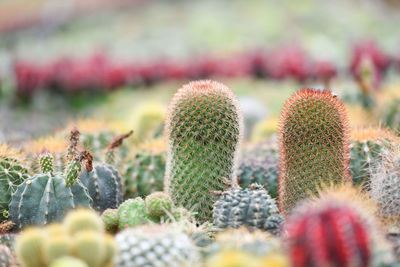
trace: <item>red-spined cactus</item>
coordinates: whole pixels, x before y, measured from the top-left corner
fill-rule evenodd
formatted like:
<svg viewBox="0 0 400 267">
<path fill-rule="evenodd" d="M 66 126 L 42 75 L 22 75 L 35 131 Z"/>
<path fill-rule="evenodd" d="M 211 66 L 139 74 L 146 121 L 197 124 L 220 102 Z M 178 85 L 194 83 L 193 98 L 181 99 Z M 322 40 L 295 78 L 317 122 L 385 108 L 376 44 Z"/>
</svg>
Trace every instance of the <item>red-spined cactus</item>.
<svg viewBox="0 0 400 267">
<path fill-rule="evenodd" d="M 347 117 L 343 106 L 339 99 L 329 91 L 317 91 L 310 89 L 303 89 L 290 97 L 285 104 L 280 119 L 280 128 L 279 132 L 280 154 L 279 196 L 279 206 L 282 213 L 288 213 L 295 205 L 298 200 L 317 194 L 320 187 L 329 184 L 338 184 L 350 180 L 349 169 L 349 134 Z"/>
<path fill-rule="evenodd" d="M 289 218 L 284 227 L 289 253 L 293 266 L 300 267 L 334 266 L 339 267 L 345 267 L 349 266 L 356 267 L 370 266 L 372 259 L 372 245 L 369 233 L 369 226 L 358 212 L 353 208 L 344 204 L 339 203 L 334 199 L 320 202 L 316 205 L 308 203 L 300 207 L 298 211 L 293 213 Z"/>
</svg>

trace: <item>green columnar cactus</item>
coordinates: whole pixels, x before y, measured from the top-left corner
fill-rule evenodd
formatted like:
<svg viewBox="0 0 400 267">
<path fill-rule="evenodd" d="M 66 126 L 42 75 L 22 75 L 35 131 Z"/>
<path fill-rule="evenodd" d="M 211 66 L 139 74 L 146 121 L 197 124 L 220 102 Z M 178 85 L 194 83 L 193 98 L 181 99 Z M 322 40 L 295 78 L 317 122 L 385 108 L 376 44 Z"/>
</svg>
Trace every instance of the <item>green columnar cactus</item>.
<svg viewBox="0 0 400 267">
<path fill-rule="evenodd" d="M 212 219 L 213 203 L 218 199 L 209 191 L 222 191 L 228 188 L 222 178 L 236 179 L 235 172 L 239 147 L 242 136 L 242 116 L 236 99 L 230 89 L 220 83 L 212 81 L 196 81 L 183 86 L 174 96 L 168 109 L 166 128 L 168 152 L 165 186 L 176 206 L 182 206 L 196 212 L 196 219 L 202 222 Z"/>
<path fill-rule="evenodd" d="M 89 194 L 93 200 L 93 207 L 97 210 L 102 212 L 108 208 L 115 208 L 119 206 L 122 202 L 122 179 L 118 172 L 115 168 L 110 165 L 101 163 L 95 163 L 93 167 L 92 162 L 93 159 L 90 153 L 87 155 L 88 159 L 86 166 L 80 175 L 80 180 L 84 186 L 88 189 Z"/>
<path fill-rule="evenodd" d="M 118 209 L 107 209 L 102 213 L 101 217 L 107 231 L 111 233 L 113 233 L 117 232 L 118 228 L 119 219 L 118 214 Z"/>
<path fill-rule="evenodd" d="M 155 191 L 159 191 L 163 189 L 164 182 L 164 178 L 166 163 L 166 154 L 164 150 L 159 151 L 155 150 L 142 149 L 142 150 L 136 153 L 131 161 L 128 162 L 126 169 L 124 172 L 125 182 L 125 198 L 144 197 Z"/>
<path fill-rule="evenodd" d="M 318 193 L 319 188 L 331 184 L 339 184 L 350 180 L 348 163 L 349 159 L 348 122 L 343 105 L 337 97 L 328 91 L 316 91 L 309 89 L 303 89 L 290 97 L 285 104 L 280 119 L 280 130 L 279 134 L 280 150 L 279 199 L 279 206 L 282 213 L 287 214 L 296 204 L 299 200 Z"/>
<path fill-rule="evenodd" d="M 149 215 L 147 210 L 145 201 L 139 197 L 133 199 L 129 199 L 123 202 L 120 206 L 118 210 L 119 225 L 119 229 L 122 230 L 128 227 L 133 227 L 142 224 L 146 223 L 149 219 Z"/>
<path fill-rule="evenodd" d="M 11 200 L 11 196 L 16 190 L 18 185 L 22 183 L 26 179 L 28 178 L 28 172 L 26 168 L 16 159 L 11 158 L 7 157 L 3 157 L 0 153 L 0 222 L 4 220 L 4 216 L 8 211 L 8 207 Z"/>
<path fill-rule="evenodd" d="M 65 176 L 56 172 L 53 176 L 51 173 L 43 174 L 38 174 L 26 180 L 18 186 L 16 191 L 12 197 L 9 214 L 10 220 L 19 228 L 29 225 L 44 225 L 54 221 L 58 221 L 62 219 L 68 210 L 81 206 L 86 207 L 90 207 L 92 201 L 86 189 L 77 178 L 80 170 L 81 162 L 85 157 L 81 155 L 72 160 Z M 43 158 L 42 162 L 50 163 L 50 159 Z M 52 167 L 49 166 L 43 169 L 48 169 Z"/>
<path fill-rule="evenodd" d="M 188 236 L 177 229 L 163 225 L 146 225 L 131 229 L 127 229 L 116 235 L 116 242 L 120 252 L 116 262 L 116 267 L 129 266 L 152 266 L 156 267 L 167 266 L 189 266 L 197 263 L 199 259 L 199 255 L 197 249 Z"/>
<path fill-rule="evenodd" d="M 381 152 L 386 149 L 390 149 L 395 141 L 398 139 L 395 135 L 384 129 L 379 127 L 356 129 L 352 131 L 350 148 L 350 168 L 353 181 L 353 184 L 358 185 L 362 185 L 369 190 L 371 173 L 376 166 L 381 160 Z"/>
<path fill-rule="evenodd" d="M 250 229 L 262 229 L 275 235 L 279 234 L 281 224 L 283 221 L 282 217 L 279 215 L 275 200 L 271 198 L 263 187 L 253 183 L 252 188 L 242 189 L 239 187 L 235 187 L 228 191 L 223 192 L 221 197 L 214 205 L 213 215 L 214 221 L 214 225 L 219 228 L 238 228 L 242 226 L 246 226 Z"/>
<path fill-rule="evenodd" d="M 46 151 L 44 151 L 44 152 L 40 157 L 39 161 L 41 169 L 41 172 L 45 174 L 48 173 L 52 174 L 53 172 L 53 156 L 49 153 Z"/>
<path fill-rule="evenodd" d="M 1 245 L 0 246 L 0 266 L 2 267 L 17 266 L 17 263 L 15 258 L 11 251 L 7 246 Z"/>
</svg>

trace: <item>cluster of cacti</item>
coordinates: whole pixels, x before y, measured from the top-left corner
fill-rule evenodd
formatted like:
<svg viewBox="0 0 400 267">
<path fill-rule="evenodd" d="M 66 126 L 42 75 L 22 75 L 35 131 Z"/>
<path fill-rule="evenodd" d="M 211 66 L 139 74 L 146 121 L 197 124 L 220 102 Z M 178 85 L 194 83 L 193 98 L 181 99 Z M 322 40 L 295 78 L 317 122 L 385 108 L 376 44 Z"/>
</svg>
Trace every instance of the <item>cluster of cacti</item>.
<svg viewBox="0 0 400 267">
<path fill-rule="evenodd" d="M 154 192 L 146 197 L 144 201 L 140 196 L 134 199 L 129 199 L 125 201 L 116 209 L 108 209 L 103 212 L 102 217 L 104 223 L 107 230 L 111 232 L 116 232 L 119 230 L 124 230 L 125 228 L 132 227 L 150 222 L 154 223 L 171 220 L 174 221 L 178 221 L 190 218 L 190 214 L 186 209 L 179 207 L 178 208 L 174 206 L 170 197 L 166 194 L 162 192 Z"/>
<path fill-rule="evenodd" d="M 279 140 L 280 146 L 279 205 L 281 212 L 287 214 L 296 204 L 300 200 L 308 196 L 317 194 L 319 188 L 327 184 L 337 184 L 345 182 L 350 179 L 348 166 L 349 156 L 348 123 L 344 108 L 339 99 L 331 91 L 319 91 L 308 89 L 303 89 L 290 97 L 284 105 L 280 120 Z"/>
<path fill-rule="evenodd" d="M 17 151 L 10 149 L 5 145 L 0 144 L 0 223 L 7 218 L 9 202 L 10 204 L 12 194 L 16 191 L 18 185 L 28 178 L 28 171 L 23 165 L 20 159 L 19 159 Z"/>
<path fill-rule="evenodd" d="M 359 211 L 340 199 L 331 198 L 319 201 L 303 204 L 294 211 L 288 219 L 284 227 L 285 234 L 285 239 L 293 266 L 370 266 L 372 259 L 372 240 L 370 234 L 371 226 Z"/>
<path fill-rule="evenodd" d="M 221 198 L 215 202 L 213 213 L 214 225 L 219 228 L 238 228 L 244 226 L 250 229 L 261 229 L 276 235 L 280 233 L 280 227 L 283 220 L 279 213 L 278 209 L 275 202 L 261 186 L 255 184 L 250 188 L 242 189 L 239 187 L 233 187 L 231 190 L 223 192 Z"/>
<path fill-rule="evenodd" d="M 178 229 L 167 225 L 146 225 L 130 229 L 127 229 L 117 234 L 115 240 L 120 252 L 116 262 L 116 266 L 153 266 L 157 267 L 168 266 L 188 266 L 197 264 L 199 260 L 199 253 L 189 236 Z"/>
<path fill-rule="evenodd" d="M 379 127 L 370 127 L 366 128 L 359 128 L 352 131 L 350 141 L 350 169 L 354 185 L 362 185 L 368 189 L 371 177 L 371 173 L 375 167 L 380 162 L 382 150 L 387 149 L 391 149 L 393 142 L 398 139 L 391 133 L 387 130 Z"/>
<path fill-rule="evenodd" d="M 155 191 L 159 191 L 163 189 L 166 163 L 166 152 L 163 144 L 159 142 L 151 142 L 140 148 L 125 165 L 126 167 L 123 172 L 125 180 L 125 198 L 144 197 Z"/>
<path fill-rule="evenodd" d="M 16 244 L 16 251 L 18 259 L 23 265 L 28 267 L 43 266 L 61 266 L 62 260 L 66 257 L 74 257 L 78 259 L 82 266 L 96 267 L 109 266 L 113 261 L 114 256 L 116 253 L 116 247 L 113 238 L 105 233 L 103 224 L 100 218 L 95 212 L 88 210 L 76 210 L 68 214 L 62 224 L 51 224 L 44 228 L 32 228 L 24 230 L 17 239 Z M 80 266 L 78 265 L 65 265 L 68 266 Z M 78 262 L 76 260 L 71 262 Z"/>
<path fill-rule="evenodd" d="M 259 230 L 252 232 L 244 228 L 242 228 L 235 230 L 229 230 L 216 234 L 215 241 L 207 250 L 206 266 L 222 267 L 237 266 L 244 267 L 248 266 L 255 267 L 269 266 L 284 267 L 289 267 L 290 263 L 288 257 L 286 256 L 282 246 L 279 241 L 268 234 Z"/>
<path fill-rule="evenodd" d="M 166 189 L 177 206 L 182 206 L 196 212 L 196 217 L 201 223 L 211 219 L 213 205 L 217 198 L 210 191 L 222 191 L 228 188 L 222 178 L 234 179 L 239 146 L 241 142 L 242 132 L 242 117 L 236 100 L 230 89 L 219 83 L 211 81 L 197 81 L 185 85 L 177 91 L 169 105 L 166 123 L 166 130 L 168 151 L 165 183 Z"/>
</svg>

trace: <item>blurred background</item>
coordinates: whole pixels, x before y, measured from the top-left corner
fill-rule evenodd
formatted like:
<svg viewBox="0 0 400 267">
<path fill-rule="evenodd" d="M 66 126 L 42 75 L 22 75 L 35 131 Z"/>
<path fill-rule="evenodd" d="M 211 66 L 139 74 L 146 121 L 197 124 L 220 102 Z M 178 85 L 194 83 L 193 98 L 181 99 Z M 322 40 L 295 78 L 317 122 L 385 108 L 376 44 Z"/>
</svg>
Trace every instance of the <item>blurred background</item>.
<svg viewBox="0 0 400 267">
<path fill-rule="evenodd" d="M 307 0 L 301 1 L 279 0 L 264 1 L 260 0 L 245 1 L 233 0 L 218 1 L 206 0 L 201 1 L 103 0 L 0 0 L 0 140 L 16 144 L 31 138 L 45 136 L 77 119 L 90 118 L 99 121 L 116 121 L 126 128 L 135 128 L 140 114 L 149 114 L 148 118 L 162 121 L 165 115 L 165 108 L 175 91 L 183 84 L 196 79 L 215 79 L 224 83 L 233 90 L 239 99 L 246 119 L 246 137 L 250 140 L 262 139 L 274 133 L 282 104 L 291 93 L 302 87 L 331 88 L 346 103 L 353 125 L 385 124 L 395 129 L 400 125 L 400 99 L 400 66 L 400 0 L 343 0 L 329 1 Z M 385 110 L 392 104 L 391 111 Z"/>
</svg>

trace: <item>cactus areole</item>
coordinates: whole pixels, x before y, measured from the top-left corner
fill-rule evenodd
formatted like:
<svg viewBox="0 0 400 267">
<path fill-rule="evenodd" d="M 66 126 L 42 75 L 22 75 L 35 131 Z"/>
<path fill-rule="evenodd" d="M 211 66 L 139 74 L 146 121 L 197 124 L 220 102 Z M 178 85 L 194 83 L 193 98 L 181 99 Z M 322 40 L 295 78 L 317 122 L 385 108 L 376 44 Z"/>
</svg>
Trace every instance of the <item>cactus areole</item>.
<svg viewBox="0 0 400 267">
<path fill-rule="evenodd" d="M 238 151 L 242 135 L 242 118 L 238 103 L 231 90 L 222 84 L 217 82 L 205 80 L 193 82 L 183 86 L 174 96 L 169 106 L 166 124 L 167 142 L 168 149 L 165 186 L 176 206 L 182 206 L 195 212 L 198 220 L 202 222 L 212 219 L 213 204 L 218 198 L 209 191 L 224 191 L 229 187 L 223 182 L 224 177 L 233 181 L 237 161 Z"/>
<path fill-rule="evenodd" d="M 295 93 L 288 99 L 283 108 L 280 119 L 279 141 L 280 153 L 279 194 L 278 202 L 281 213 L 286 214 L 295 206 L 298 201 L 311 195 L 316 195 L 321 187 L 325 185 L 335 184 L 350 181 L 349 164 L 349 134 L 347 117 L 343 105 L 339 99 L 329 91 L 317 91 L 310 89 L 304 89 Z"/>
</svg>

